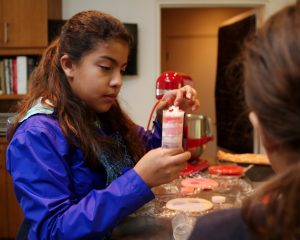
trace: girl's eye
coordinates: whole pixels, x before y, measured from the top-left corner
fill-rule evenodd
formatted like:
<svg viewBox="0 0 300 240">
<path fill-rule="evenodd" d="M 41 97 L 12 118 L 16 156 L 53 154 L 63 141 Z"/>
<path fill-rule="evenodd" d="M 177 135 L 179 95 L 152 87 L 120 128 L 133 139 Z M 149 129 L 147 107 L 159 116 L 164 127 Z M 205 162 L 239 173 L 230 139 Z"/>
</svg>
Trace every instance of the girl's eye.
<svg viewBox="0 0 300 240">
<path fill-rule="evenodd" d="M 109 66 L 100 65 L 100 68 L 105 71 L 110 71 L 112 68 Z"/>
</svg>

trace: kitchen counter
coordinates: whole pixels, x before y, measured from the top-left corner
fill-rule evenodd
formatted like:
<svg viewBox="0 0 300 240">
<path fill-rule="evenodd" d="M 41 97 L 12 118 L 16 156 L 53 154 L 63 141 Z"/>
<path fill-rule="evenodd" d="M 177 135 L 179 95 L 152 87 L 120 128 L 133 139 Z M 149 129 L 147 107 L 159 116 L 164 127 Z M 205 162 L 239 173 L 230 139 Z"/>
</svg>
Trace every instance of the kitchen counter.
<svg viewBox="0 0 300 240">
<path fill-rule="evenodd" d="M 119 239 L 126 240 L 170 240 L 174 239 L 171 220 L 179 212 L 177 211 L 170 210 L 165 207 L 167 201 L 179 197 L 185 197 L 180 191 L 180 183 L 181 179 L 177 179 L 171 183 L 153 189 L 156 199 L 147 204 L 136 212 L 125 219 L 114 231 L 111 239 L 115 240 Z M 212 190 L 199 190 L 186 197 L 190 197 L 202 198 L 210 201 L 212 196 L 217 195 L 226 196 L 226 201 L 222 208 L 240 207 L 242 202 L 243 198 L 250 194 L 256 186 L 272 174 L 270 167 L 265 167 L 261 170 L 255 166 L 251 169 L 250 176 L 254 181 L 251 181 L 247 175 L 243 177 L 220 176 L 214 179 L 219 183 L 218 189 Z M 205 212 L 189 214 L 194 219 L 199 216 L 205 214 L 210 211 L 214 211 L 214 209 Z M 212 177 L 205 173 L 201 173 L 193 177 Z"/>
</svg>

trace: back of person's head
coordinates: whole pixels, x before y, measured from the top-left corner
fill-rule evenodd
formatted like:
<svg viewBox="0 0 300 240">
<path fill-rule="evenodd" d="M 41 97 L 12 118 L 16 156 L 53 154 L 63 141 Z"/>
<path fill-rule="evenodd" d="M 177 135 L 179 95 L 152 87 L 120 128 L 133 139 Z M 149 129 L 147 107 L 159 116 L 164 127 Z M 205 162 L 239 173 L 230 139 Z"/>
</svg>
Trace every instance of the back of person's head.
<svg viewBox="0 0 300 240">
<path fill-rule="evenodd" d="M 264 26 L 258 33 L 258 35 L 248 50 L 246 57 L 245 68 L 246 80 L 245 89 L 246 101 L 249 106 L 257 115 L 267 137 L 273 140 L 275 145 L 282 144 L 294 151 L 300 151 L 300 129 L 299 125 L 300 121 L 300 28 L 300 7 L 293 6 L 285 9 L 270 18 Z"/>
<path fill-rule="evenodd" d="M 251 111 L 255 113 L 259 121 L 264 137 L 264 143 L 267 150 L 276 152 L 283 157 L 279 160 L 286 162 L 280 166 L 286 166 L 272 180 L 253 196 L 251 200 L 245 203 L 244 214 L 247 220 L 254 231 L 264 237 L 261 239 L 297 239 L 296 236 L 300 238 L 300 125 L 300 13 L 300 5 L 294 5 L 285 8 L 271 17 L 258 32 L 251 42 L 247 44 L 244 57 L 245 85 L 245 89 L 246 101 Z M 267 198 L 266 212 L 267 216 L 264 225 L 256 224 L 254 218 L 254 210 L 256 206 L 263 198 Z"/>
</svg>

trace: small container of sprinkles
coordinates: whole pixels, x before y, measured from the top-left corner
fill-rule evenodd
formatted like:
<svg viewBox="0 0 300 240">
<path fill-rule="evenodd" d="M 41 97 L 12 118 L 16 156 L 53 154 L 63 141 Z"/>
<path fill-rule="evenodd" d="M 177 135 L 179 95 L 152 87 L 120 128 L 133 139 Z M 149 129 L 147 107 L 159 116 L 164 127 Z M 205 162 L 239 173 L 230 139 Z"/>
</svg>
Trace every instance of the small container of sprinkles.
<svg viewBox="0 0 300 240">
<path fill-rule="evenodd" d="M 183 129 L 184 115 L 184 111 L 180 110 L 178 107 L 172 106 L 167 110 L 164 110 L 163 113 L 162 134 L 162 147 L 167 148 L 180 148 L 182 147 Z"/>
</svg>

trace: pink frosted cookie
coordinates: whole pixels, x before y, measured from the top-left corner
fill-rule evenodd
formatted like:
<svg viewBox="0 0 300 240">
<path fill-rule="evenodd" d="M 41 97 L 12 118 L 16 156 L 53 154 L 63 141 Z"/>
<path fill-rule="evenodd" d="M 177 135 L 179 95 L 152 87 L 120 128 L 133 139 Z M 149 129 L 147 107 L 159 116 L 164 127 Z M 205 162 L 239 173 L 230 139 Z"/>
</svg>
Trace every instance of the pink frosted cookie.
<svg viewBox="0 0 300 240">
<path fill-rule="evenodd" d="M 194 192 L 194 187 L 181 187 L 180 189 L 180 193 L 183 195 L 192 195 Z"/>
<path fill-rule="evenodd" d="M 187 178 L 182 180 L 181 183 L 182 186 L 187 187 L 199 188 L 203 190 L 209 190 L 214 189 L 218 187 L 218 182 L 212 179 L 206 178 L 200 177 L 202 178 Z"/>
<path fill-rule="evenodd" d="M 171 200 L 166 203 L 166 207 L 171 210 L 181 211 L 188 212 L 199 212 L 206 211 L 212 208 L 213 206 L 213 204 L 209 201 L 205 199 L 199 198 L 176 198 Z"/>
</svg>

